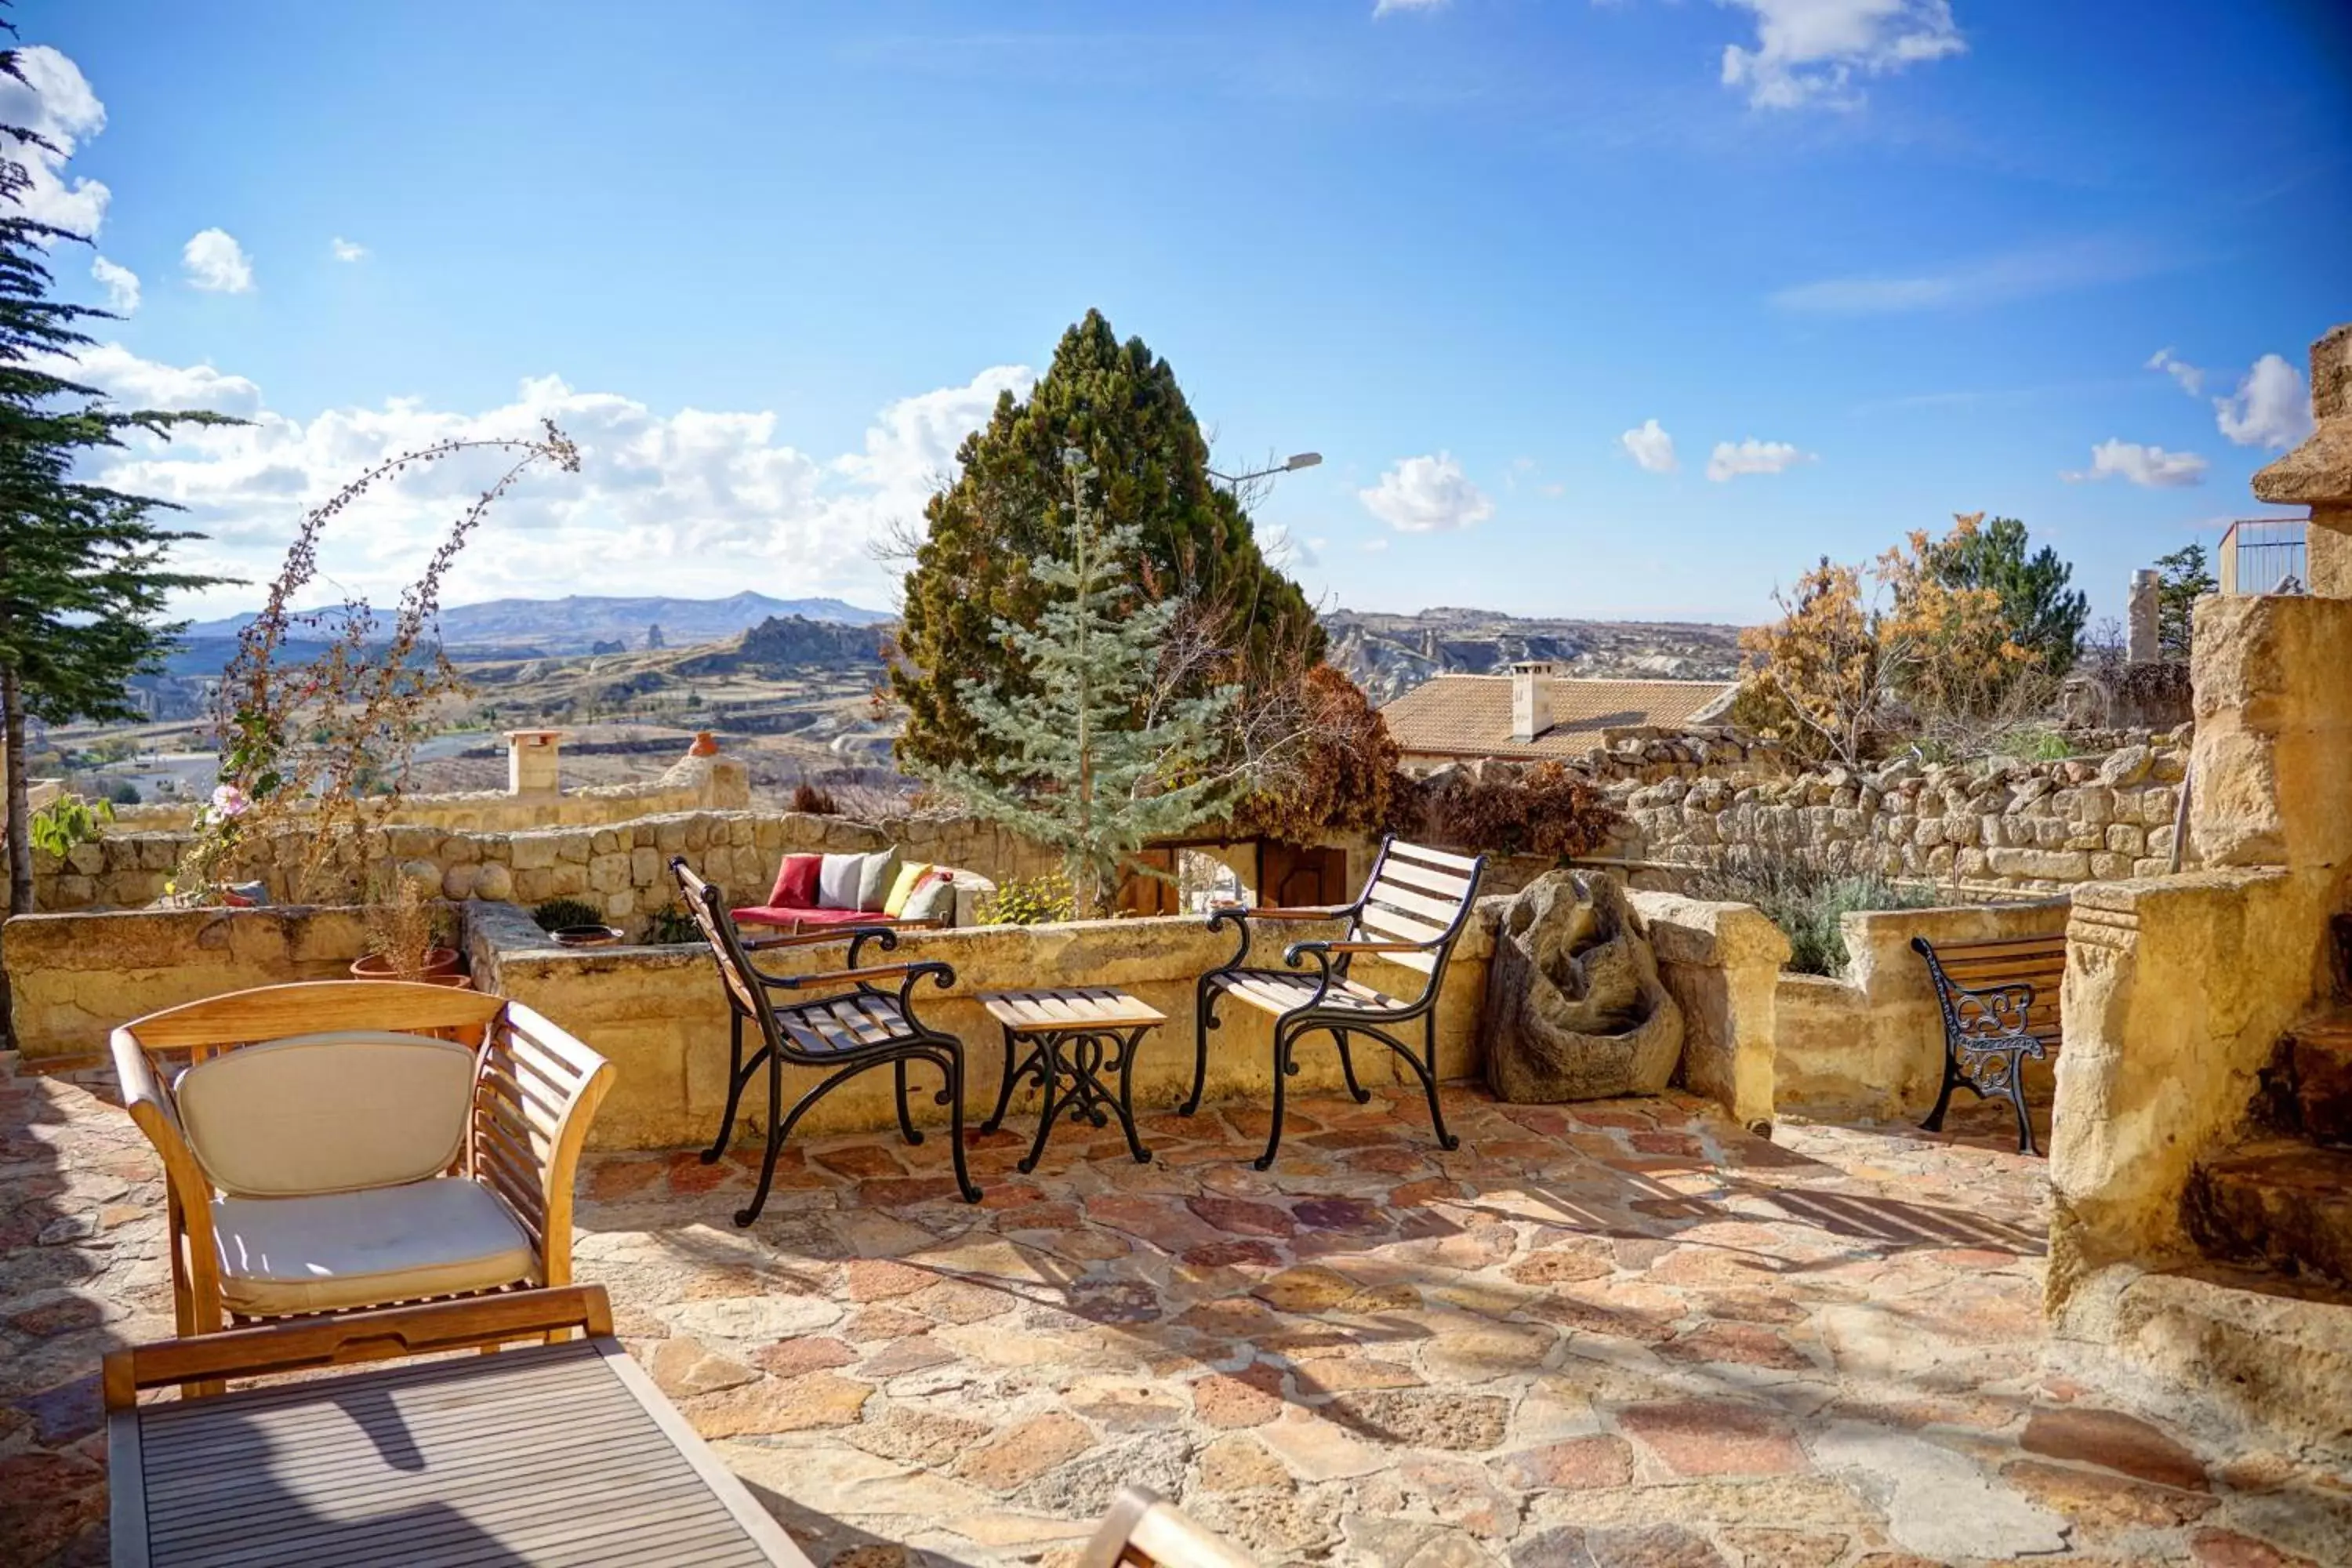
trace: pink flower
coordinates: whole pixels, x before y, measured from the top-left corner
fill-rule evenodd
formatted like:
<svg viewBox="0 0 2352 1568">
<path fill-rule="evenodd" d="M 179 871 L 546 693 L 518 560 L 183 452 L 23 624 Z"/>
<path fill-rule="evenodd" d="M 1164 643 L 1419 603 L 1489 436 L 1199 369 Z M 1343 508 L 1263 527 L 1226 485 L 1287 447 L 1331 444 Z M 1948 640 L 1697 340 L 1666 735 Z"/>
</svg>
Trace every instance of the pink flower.
<svg viewBox="0 0 2352 1568">
<path fill-rule="evenodd" d="M 211 796 L 211 811 L 217 819 L 231 819 L 243 815 L 250 806 L 250 800 L 239 787 L 232 784 L 222 784 L 215 788 Z"/>
</svg>

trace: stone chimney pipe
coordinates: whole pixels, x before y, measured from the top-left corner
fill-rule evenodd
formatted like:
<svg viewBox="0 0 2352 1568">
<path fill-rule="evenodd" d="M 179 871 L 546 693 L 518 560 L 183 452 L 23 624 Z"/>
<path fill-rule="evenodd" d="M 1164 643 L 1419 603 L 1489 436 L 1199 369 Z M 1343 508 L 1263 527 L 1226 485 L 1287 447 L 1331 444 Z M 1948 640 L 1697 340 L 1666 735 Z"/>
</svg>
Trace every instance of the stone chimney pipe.
<svg viewBox="0 0 2352 1568">
<path fill-rule="evenodd" d="M 1546 679 L 1552 675 L 1554 667 L 1548 661 L 1528 660 L 1515 662 L 1508 668 L 1512 683 L 1512 740 L 1523 742 L 1531 742 L 1550 728 L 1552 723 Z"/>
<path fill-rule="evenodd" d="M 515 795 L 551 795 L 560 792 L 559 752 L 562 731 L 552 730 L 520 730 L 504 731 L 509 747 L 509 794 Z"/>
<path fill-rule="evenodd" d="M 2139 569 L 2133 574 L 2127 608 L 2127 660 L 2135 664 L 2154 662 L 2160 658 L 2159 625 L 2160 575 L 2155 569 Z"/>
</svg>

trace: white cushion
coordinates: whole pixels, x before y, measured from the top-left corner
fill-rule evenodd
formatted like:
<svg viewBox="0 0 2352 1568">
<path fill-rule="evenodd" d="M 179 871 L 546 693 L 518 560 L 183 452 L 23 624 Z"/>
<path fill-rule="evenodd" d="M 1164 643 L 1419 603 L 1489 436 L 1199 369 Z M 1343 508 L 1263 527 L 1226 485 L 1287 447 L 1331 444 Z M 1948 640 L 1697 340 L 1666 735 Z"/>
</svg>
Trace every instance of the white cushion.
<svg viewBox="0 0 2352 1568">
<path fill-rule="evenodd" d="M 860 854 L 824 854 L 820 868 L 818 908 L 855 910 L 861 908 L 860 898 L 867 857 Z"/>
<path fill-rule="evenodd" d="M 357 1030 L 294 1037 L 232 1050 L 183 1069 L 173 1083 L 173 1096 L 192 1152 L 216 1189 L 236 1196 L 272 1197 L 345 1192 L 417 1181 L 446 1172 L 457 1158 L 469 1120 L 475 1062 L 472 1048 L 451 1042 L 390 1031 Z"/>
<path fill-rule="evenodd" d="M 446 1177 L 403 1185 L 305 1197 L 215 1199 L 211 1205 L 224 1301 L 230 1310 L 252 1316 L 341 1310 L 493 1289 L 534 1279 L 539 1266 L 528 1234 L 490 1190 L 467 1178 Z"/>
</svg>

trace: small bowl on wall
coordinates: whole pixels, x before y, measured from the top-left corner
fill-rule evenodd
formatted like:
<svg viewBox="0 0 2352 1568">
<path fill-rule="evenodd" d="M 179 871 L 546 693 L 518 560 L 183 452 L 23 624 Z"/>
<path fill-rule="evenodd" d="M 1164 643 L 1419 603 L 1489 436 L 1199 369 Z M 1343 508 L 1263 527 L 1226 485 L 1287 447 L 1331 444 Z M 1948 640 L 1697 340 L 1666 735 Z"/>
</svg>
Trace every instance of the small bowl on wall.
<svg viewBox="0 0 2352 1568">
<path fill-rule="evenodd" d="M 551 939 L 560 945 L 570 948 L 588 948 L 619 944 L 624 939 L 624 933 L 618 929 L 603 925 L 579 925 L 559 928 L 550 932 Z"/>
</svg>

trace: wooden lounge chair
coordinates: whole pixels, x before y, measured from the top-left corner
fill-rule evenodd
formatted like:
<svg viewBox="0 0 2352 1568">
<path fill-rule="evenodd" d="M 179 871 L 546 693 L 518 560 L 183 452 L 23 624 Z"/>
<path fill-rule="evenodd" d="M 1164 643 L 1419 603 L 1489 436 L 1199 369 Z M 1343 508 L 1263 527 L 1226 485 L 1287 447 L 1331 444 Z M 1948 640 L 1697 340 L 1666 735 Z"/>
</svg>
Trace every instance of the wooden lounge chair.
<svg viewBox="0 0 2352 1568">
<path fill-rule="evenodd" d="M 730 917 L 719 889 L 693 872 L 680 857 L 670 861 L 684 900 L 709 946 L 730 1008 L 730 1048 L 728 1097 L 717 1139 L 701 1155 L 705 1163 L 716 1163 L 730 1141 L 744 1087 L 761 1065 L 768 1068 L 769 1129 L 758 1184 L 751 1203 L 733 1216 L 739 1227 L 754 1224 L 772 1187 L 776 1159 L 793 1125 L 829 1091 L 863 1072 L 887 1063 L 896 1076 L 896 1107 L 902 1134 L 911 1145 L 924 1142 L 908 1110 L 908 1063 L 920 1059 L 942 1071 L 944 1084 L 935 1099 L 950 1111 L 950 1149 L 958 1190 L 968 1202 L 978 1202 L 982 1193 L 967 1174 L 963 1144 L 963 1058 L 959 1038 L 924 1026 L 916 1016 L 912 993 L 925 977 L 943 989 L 955 983 L 952 966 L 934 960 L 860 966 L 860 957 L 869 942 L 887 952 L 898 941 L 887 928 L 835 929 L 745 943 Z M 750 952 L 845 942 L 849 947 L 842 968 L 807 975 L 772 976 L 751 964 Z M 829 1074 L 786 1112 L 782 1109 L 782 1068 L 787 1064 L 824 1070 Z M 830 993 L 780 1007 L 771 994 L 811 988 Z M 746 1058 L 743 1032 L 747 1021 L 758 1027 L 761 1044 Z M 894 979 L 895 990 L 875 984 Z"/>
<path fill-rule="evenodd" d="M 1075 1568 L 1255 1568 L 1253 1560 L 1197 1523 L 1150 1489 L 1132 1482 L 1120 1489 L 1097 1531 L 1079 1553 Z"/>
<path fill-rule="evenodd" d="M 1361 1104 L 1370 1097 L 1355 1080 L 1349 1039 L 1360 1034 L 1385 1045 L 1422 1080 L 1438 1144 L 1451 1151 L 1459 1142 L 1444 1130 L 1437 1090 L 1434 1011 L 1449 955 L 1469 916 L 1486 860 L 1390 839 L 1384 841 L 1361 896 L 1354 904 L 1316 909 L 1215 910 L 1207 917 L 1210 931 L 1233 923 L 1241 936 L 1233 959 L 1198 982 L 1195 1078 L 1183 1114 L 1197 1111 L 1204 1085 L 1208 1032 L 1221 1026 L 1216 1006 L 1226 997 L 1275 1016 L 1272 1127 L 1265 1152 L 1254 1163 L 1261 1172 L 1272 1167 L 1281 1141 L 1286 1078 L 1298 1071 L 1293 1055 L 1300 1037 L 1322 1030 L 1334 1037 L 1349 1093 Z M 1341 939 L 1295 942 L 1285 950 L 1283 970 L 1247 967 L 1254 922 L 1346 921 Z M 1351 978 L 1351 960 L 1359 954 L 1377 954 L 1427 977 L 1414 996 L 1390 996 Z M 1418 1022 L 1424 1038 L 1418 1055 L 1390 1031 Z M 1301 970 L 1309 958 L 1316 963 L 1312 974 Z"/>
<path fill-rule="evenodd" d="M 696 1564 L 698 1568 L 809 1567 L 776 1521 L 720 1463 L 614 1339 L 605 1292 L 594 1286 L 526 1291 L 229 1331 L 109 1352 L 103 1369 L 113 1563 L 147 1568 L 352 1564 Z M 443 1359 L 252 1387 L 194 1401 L 139 1401 L 142 1392 L 430 1354 Z M 493 1349 L 519 1339 L 543 1342 L 488 1355 L 446 1356 L 446 1352 Z"/>
<path fill-rule="evenodd" d="M 530 1008 L 499 996 L 435 984 L 347 981 L 291 984 L 236 992 L 150 1014 L 113 1031 L 112 1058 L 126 1109 L 162 1156 L 167 1184 L 169 1250 L 179 1331 L 205 1335 L 237 1323 L 570 1282 L 573 1174 L 588 1125 L 614 1075 L 604 1059 Z"/>
</svg>

